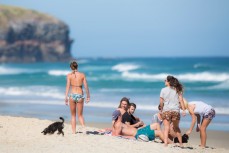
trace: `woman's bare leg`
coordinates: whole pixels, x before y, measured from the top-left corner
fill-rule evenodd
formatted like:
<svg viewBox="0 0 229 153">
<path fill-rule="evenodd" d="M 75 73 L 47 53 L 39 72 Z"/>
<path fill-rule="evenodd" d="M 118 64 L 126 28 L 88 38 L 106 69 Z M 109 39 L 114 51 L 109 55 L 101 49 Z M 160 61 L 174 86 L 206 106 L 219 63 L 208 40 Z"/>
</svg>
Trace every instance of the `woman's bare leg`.
<svg viewBox="0 0 229 153">
<path fill-rule="evenodd" d="M 75 134 L 76 132 L 76 102 L 75 104 L 74 99 L 73 101 L 71 97 L 70 99 L 70 107 L 71 115 L 71 119 L 72 133 Z"/>
<path fill-rule="evenodd" d="M 170 122 L 165 119 L 163 120 L 164 128 L 164 142 L 165 146 L 168 146 L 168 136 L 169 132 Z"/>
<path fill-rule="evenodd" d="M 77 106 L 78 118 L 80 123 L 82 127 L 85 127 L 84 116 L 83 118 L 83 113 L 84 99 L 80 99 L 77 103 L 77 104 L 76 108 Z"/>
<path fill-rule="evenodd" d="M 179 142 L 181 148 L 182 147 L 183 147 L 182 139 L 180 127 L 179 129 L 179 120 L 173 120 L 175 121 L 171 121 L 173 122 L 173 126 L 174 132 L 175 132 Z"/>
<path fill-rule="evenodd" d="M 207 119 L 203 119 L 202 123 L 200 127 L 200 135 L 201 143 L 200 147 L 204 147 L 205 148 L 206 147 L 206 143 L 207 137 L 206 130 L 211 121 L 212 120 Z"/>
</svg>

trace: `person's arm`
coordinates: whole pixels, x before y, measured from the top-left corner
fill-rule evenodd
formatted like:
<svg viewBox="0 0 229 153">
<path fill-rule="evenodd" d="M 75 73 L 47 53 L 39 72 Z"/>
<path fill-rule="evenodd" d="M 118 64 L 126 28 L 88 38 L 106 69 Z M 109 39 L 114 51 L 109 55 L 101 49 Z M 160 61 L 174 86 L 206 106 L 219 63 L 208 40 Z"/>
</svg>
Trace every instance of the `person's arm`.
<svg viewBox="0 0 229 153">
<path fill-rule="evenodd" d="M 140 121 L 140 118 L 134 116 L 134 117 L 136 121 Z"/>
<path fill-rule="evenodd" d="M 65 104 L 68 105 L 68 96 L 70 85 L 70 77 L 71 76 L 67 75 L 66 82 L 66 86 L 65 99 Z"/>
<path fill-rule="evenodd" d="M 183 96 L 180 92 L 179 97 L 179 101 L 181 105 L 182 113 L 183 117 L 184 116 L 186 115 L 186 111 L 184 110 L 186 110 L 184 105 Z"/>
<path fill-rule="evenodd" d="M 84 80 L 83 78 L 84 89 L 85 87 L 87 97 L 86 100 L 87 104 L 90 100 L 90 94 L 87 82 L 86 77 L 83 73 L 84 77 L 83 76 Z"/>
<path fill-rule="evenodd" d="M 134 124 L 130 125 L 130 122 L 126 122 L 124 123 L 130 127 L 138 128 L 139 127 L 144 125 L 145 124 L 141 121 L 138 122 Z"/>
<path fill-rule="evenodd" d="M 158 112 L 162 112 L 163 108 L 164 99 L 161 97 L 160 98 L 160 104 L 161 110 Z"/>
<path fill-rule="evenodd" d="M 195 125 L 196 119 L 196 115 L 194 113 L 195 106 L 193 105 L 188 105 L 188 109 L 191 116 L 192 120 L 190 128 L 186 133 L 187 135 L 191 134 L 192 131 Z"/>
<path fill-rule="evenodd" d="M 161 110 L 158 112 L 162 112 L 163 111 L 164 103 L 164 90 L 162 89 L 160 93 L 160 106 Z"/>
</svg>

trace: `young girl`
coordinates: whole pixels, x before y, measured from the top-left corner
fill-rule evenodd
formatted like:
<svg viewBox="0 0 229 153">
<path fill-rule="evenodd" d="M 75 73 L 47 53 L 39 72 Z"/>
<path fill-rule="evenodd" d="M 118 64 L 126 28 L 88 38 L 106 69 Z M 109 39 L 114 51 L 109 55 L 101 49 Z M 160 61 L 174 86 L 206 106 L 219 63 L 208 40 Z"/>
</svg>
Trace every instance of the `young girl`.
<svg viewBox="0 0 229 153">
<path fill-rule="evenodd" d="M 160 105 L 162 109 L 162 116 L 164 127 L 164 143 L 166 147 L 168 144 L 168 138 L 170 126 L 171 123 L 173 123 L 173 128 L 178 139 L 180 144 L 180 147 L 183 147 L 181 133 L 179 126 L 180 116 L 180 104 L 182 109 L 183 110 L 182 115 L 185 116 L 185 107 L 184 105 L 182 93 L 183 93 L 183 87 L 180 83 L 175 77 L 171 76 L 167 76 L 166 80 L 165 81 L 165 85 L 166 87 L 161 90 L 160 97 Z"/>
<path fill-rule="evenodd" d="M 192 101 L 188 103 L 184 98 L 185 107 L 189 112 L 192 118 L 192 122 L 190 128 L 186 133 L 188 135 L 190 135 L 195 125 L 196 120 L 197 121 L 196 132 L 199 132 L 200 130 L 200 135 L 201 143 L 200 147 L 206 148 L 206 141 L 207 137 L 206 130 L 208 126 L 212 120 L 215 116 L 215 111 L 213 107 L 201 101 Z M 202 121 L 200 125 L 200 122 L 202 116 Z"/>
</svg>

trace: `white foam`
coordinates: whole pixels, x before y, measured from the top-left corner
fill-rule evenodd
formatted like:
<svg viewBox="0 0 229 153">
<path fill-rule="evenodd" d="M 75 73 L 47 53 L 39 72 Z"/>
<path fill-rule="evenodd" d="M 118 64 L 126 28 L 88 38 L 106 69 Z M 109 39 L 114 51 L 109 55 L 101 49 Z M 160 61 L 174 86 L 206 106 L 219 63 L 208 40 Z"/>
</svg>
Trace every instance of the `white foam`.
<svg viewBox="0 0 229 153">
<path fill-rule="evenodd" d="M 35 96 L 40 97 L 47 97 L 58 99 L 63 99 L 64 97 L 64 93 L 59 90 L 58 87 L 54 87 L 40 86 L 31 86 L 27 87 L 14 87 L 0 88 L 0 95 L 5 96 L 7 96 L 24 97 L 22 96 L 29 97 Z"/>
<path fill-rule="evenodd" d="M 175 75 L 178 79 L 186 81 L 200 81 L 207 82 L 209 81 L 214 82 L 218 82 L 225 81 L 229 79 L 229 74 L 227 73 L 218 73 L 206 72 L 203 72 L 199 73 L 190 73 Z"/>
<path fill-rule="evenodd" d="M 229 74 L 227 73 L 219 73 L 205 72 L 201 72 L 199 73 L 192 73 L 176 74 L 171 74 L 174 76 L 180 80 L 183 81 L 198 82 L 196 81 L 207 82 L 222 82 L 228 80 L 229 80 Z M 122 77 L 125 78 L 134 80 L 149 81 L 155 81 L 164 80 L 167 76 L 168 75 L 172 75 L 170 74 L 164 73 L 154 74 L 150 74 L 142 73 L 130 72 L 126 71 L 122 73 Z"/>
<path fill-rule="evenodd" d="M 207 89 L 214 90 L 229 90 L 229 80 L 227 80 L 217 85 L 212 86 L 210 87 L 206 87 Z"/>
<path fill-rule="evenodd" d="M 102 88 L 98 90 L 101 92 L 127 92 L 136 91 L 134 89 L 120 88 L 114 89 L 116 88 Z"/>
<path fill-rule="evenodd" d="M 70 74 L 70 71 L 64 70 L 49 70 L 48 73 L 49 75 L 60 76 L 66 76 L 69 72 Z"/>
<path fill-rule="evenodd" d="M 39 70 L 35 70 L 27 69 L 17 68 L 13 68 L 1 66 L 0 69 L 0 75 L 13 75 L 17 74 L 30 73 L 36 73 L 41 71 Z"/>
<path fill-rule="evenodd" d="M 145 81 L 143 80 L 148 81 L 157 81 L 162 80 L 166 78 L 168 74 L 164 73 L 158 74 L 154 74 L 138 73 L 130 72 L 126 71 L 128 72 L 123 72 L 122 75 L 123 78 L 126 78 L 134 80 L 138 80 Z"/>
<path fill-rule="evenodd" d="M 140 69 L 140 66 L 135 64 L 125 63 L 120 63 L 122 64 L 118 64 L 112 67 L 112 70 L 115 70 L 119 72 L 124 72 L 138 69 L 139 67 Z"/>
<path fill-rule="evenodd" d="M 201 63 L 197 63 L 196 65 L 195 63 L 193 67 L 196 69 L 201 68 L 210 68 L 211 66 L 207 64 Z"/>
</svg>

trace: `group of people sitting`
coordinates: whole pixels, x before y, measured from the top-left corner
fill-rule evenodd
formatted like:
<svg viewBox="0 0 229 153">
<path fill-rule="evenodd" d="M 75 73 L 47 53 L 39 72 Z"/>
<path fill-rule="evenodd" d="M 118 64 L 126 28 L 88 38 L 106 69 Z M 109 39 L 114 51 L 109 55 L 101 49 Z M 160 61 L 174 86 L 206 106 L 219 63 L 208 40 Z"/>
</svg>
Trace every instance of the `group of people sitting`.
<svg viewBox="0 0 229 153">
<path fill-rule="evenodd" d="M 139 118 L 133 115 L 137 106 L 133 103 L 130 103 L 128 98 L 124 97 L 120 100 L 119 107 L 113 112 L 112 117 L 112 136 L 123 136 L 129 138 L 135 138 L 142 141 L 151 141 L 158 137 L 164 144 L 166 147 L 169 144 L 178 142 L 180 147 L 183 147 L 183 142 L 187 142 L 188 138 L 192 131 L 197 121 L 196 132 L 200 132 L 200 136 L 201 142 L 199 146 L 205 149 L 206 145 L 206 137 L 207 139 L 206 131 L 207 127 L 215 116 L 215 111 L 213 107 L 201 101 L 192 101 L 188 103 L 184 97 L 183 99 L 183 87 L 180 83 L 175 77 L 171 76 L 167 76 L 165 83 L 166 87 L 161 90 L 160 97 L 160 103 L 158 107 L 159 112 L 153 116 L 153 123 L 149 125 L 145 125 L 143 121 Z M 180 117 L 180 110 L 182 110 L 182 115 L 185 116 L 186 114 L 186 109 L 192 117 L 191 125 L 188 131 L 181 137 L 181 131 L 179 127 Z M 200 120 L 202 116 L 202 121 Z"/>
</svg>

